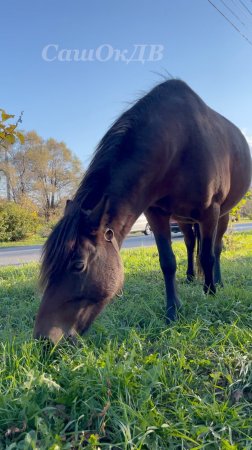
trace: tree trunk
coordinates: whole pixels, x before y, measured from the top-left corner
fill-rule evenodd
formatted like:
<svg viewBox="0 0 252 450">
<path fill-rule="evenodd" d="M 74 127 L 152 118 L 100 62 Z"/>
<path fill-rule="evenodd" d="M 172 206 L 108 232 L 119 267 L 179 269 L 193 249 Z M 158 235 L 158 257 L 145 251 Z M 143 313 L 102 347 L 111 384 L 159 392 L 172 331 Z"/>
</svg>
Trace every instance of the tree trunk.
<svg viewBox="0 0 252 450">
<path fill-rule="evenodd" d="M 5 174 L 6 178 L 6 190 L 7 200 L 10 201 L 11 199 L 10 178 L 9 180 L 9 164 L 8 151 L 6 147 L 5 150 L 5 161 L 6 167 L 7 169 Z"/>
</svg>

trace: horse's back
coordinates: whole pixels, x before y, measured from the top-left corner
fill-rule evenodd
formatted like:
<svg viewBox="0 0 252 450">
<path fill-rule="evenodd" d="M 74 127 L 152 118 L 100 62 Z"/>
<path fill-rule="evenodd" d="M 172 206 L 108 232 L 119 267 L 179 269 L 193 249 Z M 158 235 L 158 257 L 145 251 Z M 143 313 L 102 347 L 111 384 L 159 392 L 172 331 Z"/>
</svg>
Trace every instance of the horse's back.
<svg viewBox="0 0 252 450">
<path fill-rule="evenodd" d="M 177 205 L 184 203 L 201 203 L 201 208 L 206 207 L 213 201 L 217 201 L 224 210 L 229 209 L 240 200 L 250 186 L 251 174 L 251 157 L 248 145 L 240 130 L 231 122 L 209 107 L 205 103 L 186 83 L 178 80 L 170 80 L 156 87 L 147 95 L 142 109 L 136 136 L 137 146 L 141 149 L 140 155 L 145 157 L 145 162 L 149 157 L 148 168 L 153 174 L 153 180 L 159 185 L 163 195 L 167 191 L 167 198 L 173 198 L 172 202 Z"/>
<path fill-rule="evenodd" d="M 226 184 L 228 189 L 221 206 L 224 213 L 234 206 L 243 196 L 249 188 L 251 183 L 252 163 L 250 150 L 247 142 L 241 131 L 230 121 L 220 114 L 210 109 L 213 123 L 213 129 L 215 133 L 216 146 L 211 149 L 213 155 L 214 153 L 217 165 L 216 173 L 220 173 L 222 184 Z"/>
</svg>

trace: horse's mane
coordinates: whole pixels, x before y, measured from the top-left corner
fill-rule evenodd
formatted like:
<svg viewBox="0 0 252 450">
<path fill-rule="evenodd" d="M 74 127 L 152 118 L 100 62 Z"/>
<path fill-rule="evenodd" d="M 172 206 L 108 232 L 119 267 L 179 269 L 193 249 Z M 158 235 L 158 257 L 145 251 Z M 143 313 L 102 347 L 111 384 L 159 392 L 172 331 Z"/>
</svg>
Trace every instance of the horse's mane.
<svg viewBox="0 0 252 450">
<path fill-rule="evenodd" d="M 118 160 L 122 144 L 131 126 L 131 122 L 127 113 L 123 113 L 114 123 L 102 139 L 98 145 L 91 162 L 73 199 L 73 206 L 70 213 L 66 213 L 63 217 L 57 224 L 44 245 L 42 253 L 42 261 L 39 280 L 41 289 L 44 290 L 47 286 L 67 265 L 70 259 L 80 233 L 80 218 L 82 209 L 91 209 L 98 203 L 105 191 L 110 179 L 112 169 Z"/>
<path fill-rule="evenodd" d="M 97 204 L 107 185 L 110 179 L 113 167 L 123 154 L 123 145 L 132 127 L 133 123 L 132 117 L 130 117 L 129 111 L 124 113 L 117 119 L 106 133 L 97 146 L 90 164 L 76 193 L 74 199 L 77 203 L 81 203 L 82 207 L 89 209 L 93 207 Z"/>
<path fill-rule="evenodd" d="M 64 215 L 54 228 L 43 247 L 42 254 L 42 262 L 40 271 L 39 284 L 44 291 L 48 284 L 62 269 L 66 267 L 76 243 L 79 232 L 80 216 L 81 210 L 80 208 L 76 209 L 75 214 Z"/>
</svg>

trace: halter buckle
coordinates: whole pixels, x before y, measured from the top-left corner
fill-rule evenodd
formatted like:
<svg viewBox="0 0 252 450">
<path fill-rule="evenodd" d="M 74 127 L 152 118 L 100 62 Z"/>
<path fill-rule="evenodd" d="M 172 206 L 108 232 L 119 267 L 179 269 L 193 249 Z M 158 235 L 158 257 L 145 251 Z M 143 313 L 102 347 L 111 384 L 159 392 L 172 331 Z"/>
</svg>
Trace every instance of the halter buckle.
<svg viewBox="0 0 252 450">
<path fill-rule="evenodd" d="M 111 228 L 107 228 L 104 233 L 104 239 L 108 242 L 112 242 L 112 241 L 114 237 L 114 232 Z"/>
</svg>

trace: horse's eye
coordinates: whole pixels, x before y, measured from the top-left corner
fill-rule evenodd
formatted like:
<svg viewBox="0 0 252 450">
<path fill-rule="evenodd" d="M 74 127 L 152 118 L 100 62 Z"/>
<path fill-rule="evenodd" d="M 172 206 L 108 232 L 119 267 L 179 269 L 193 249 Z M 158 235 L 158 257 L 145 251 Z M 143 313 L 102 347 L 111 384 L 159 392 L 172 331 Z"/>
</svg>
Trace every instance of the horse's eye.
<svg viewBox="0 0 252 450">
<path fill-rule="evenodd" d="M 83 261 L 75 261 L 71 266 L 71 270 L 74 272 L 80 272 L 84 271 L 85 265 Z"/>
</svg>

